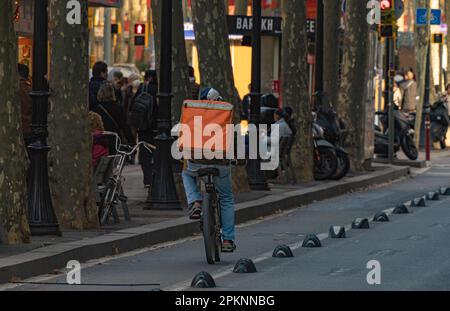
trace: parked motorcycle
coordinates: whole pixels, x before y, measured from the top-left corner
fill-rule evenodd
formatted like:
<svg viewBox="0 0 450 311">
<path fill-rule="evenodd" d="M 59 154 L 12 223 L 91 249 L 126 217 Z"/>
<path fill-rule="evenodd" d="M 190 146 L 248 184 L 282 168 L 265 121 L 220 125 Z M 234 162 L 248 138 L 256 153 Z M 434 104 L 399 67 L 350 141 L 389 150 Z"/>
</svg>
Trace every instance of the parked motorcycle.
<svg viewBox="0 0 450 311">
<path fill-rule="evenodd" d="M 414 142 L 414 115 L 410 114 L 410 115 L 404 113 L 398 110 L 394 110 L 394 123 L 395 127 L 394 136 L 394 152 L 397 152 L 396 145 L 400 147 L 407 157 L 411 160 L 417 160 L 418 156 L 418 151 Z M 388 117 L 388 113 L 379 111 L 375 113 L 380 116 L 383 127 L 382 131 L 375 131 L 375 153 L 381 153 L 386 155 L 387 153 L 389 138 Z M 381 151 L 387 151 L 385 152 L 379 152 Z"/>
<path fill-rule="evenodd" d="M 449 125 L 450 121 L 449 122 L 448 110 L 446 106 L 447 103 L 444 100 L 440 100 L 436 102 L 431 106 L 430 114 L 431 128 L 431 137 L 433 142 L 439 142 L 441 149 L 446 149 L 446 138 Z"/>
<path fill-rule="evenodd" d="M 334 145 L 336 154 L 338 159 L 338 164 L 336 172 L 329 178 L 333 180 L 338 180 L 342 178 L 347 175 L 350 169 L 350 160 L 348 154 L 344 148 L 344 145 L 346 133 L 346 127 L 343 121 L 337 118 L 337 113 L 332 107 L 327 110 L 319 108 L 316 113 L 316 123 L 321 126 L 324 131 L 324 139 Z"/>
</svg>

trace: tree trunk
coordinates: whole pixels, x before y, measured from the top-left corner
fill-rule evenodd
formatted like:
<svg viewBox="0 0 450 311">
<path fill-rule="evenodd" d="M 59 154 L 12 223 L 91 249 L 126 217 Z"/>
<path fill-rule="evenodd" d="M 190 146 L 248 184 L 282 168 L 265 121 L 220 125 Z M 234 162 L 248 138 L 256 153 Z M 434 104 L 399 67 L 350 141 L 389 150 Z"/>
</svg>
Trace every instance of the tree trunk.
<svg viewBox="0 0 450 311">
<path fill-rule="evenodd" d="M 341 12 L 341 0 L 325 1 L 324 2 L 324 47 L 323 58 L 324 56 L 323 76 L 324 90 L 327 94 L 322 103 L 326 106 L 329 105 L 335 106 L 337 101 L 339 86 L 339 51 L 338 51 L 340 35 L 340 29 L 339 31 Z"/>
<path fill-rule="evenodd" d="M 234 105 L 234 111 L 235 123 L 239 122 L 239 99 L 237 91 L 234 84 L 234 78 L 233 74 L 226 16 L 226 11 L 223 0 L 192 0 L 191 4 L 192 10 L 194 28 L 199 61 L 201 84 L 204 88 L 210 86 L 218 90 L 224 99 Z M 233 187 L 235 192 L 244 192 L 249 190 L 247 179 L 246 171 L 244 167 L 236 167 L 233 171 Z"/>
<path fill-rule="evenodd" d="M 130 27 L 129 34 L 128 51 L 127 62 L 130 63 L 134 63 L 135 61 L 135 46 L 134 42 L 135 38 L 134 28 L 139 14 L 136 11 L 138 10 L 138 6 L 135 2 L 135 0 L 128 0 L 129 4 L 129 23 Z"/>
<path fill-rule="evenodd" d="M 117 63 L 122 63 L 125 61 L 124 52 L 125 41 L 124 36 L 124 10 L 125 9 L 121 8 L 120 9 L 116 9 L 116 13 L 118 26 L 121 30 L 116 36 L 117 36 L 117 42 L 115 47 L 114 56 L 114 62 Z M 107 64 L 110 65 L 112 64 Z"/>
<path fill-rule="evenodd" d="M 181 108 L 184 100 L 191 97 L 190 90 L 190 84 L 188 70 L 188 63 L 186 51 L 184 32 L 184 22 L 182 6 L 182 0 L 173 0 L 173 21 L 172 34 L 173 38 L 172 51 L 172 91 L 174 95 L 172 105 L 173 118 L 174 122 L 178 122 L 181 116 Z"/>
<path fill-rule="evenodd" d="M 194 27 L 198 52 L 201 81 L 202 87 L 211 86 L 218 90 L 225 100 L 237 105 L 238 103 L 238 95 L 234 85 L 234 80 L 231 62 L 230 46 L 228 36 L 227 24 L 224 3 L 222 0 L 193 0 L 191 3 L 192 7 Z"/>
<path fill-rule="evenodd" d="M 51 151 L 50 155 L 51 161 L 50 176 L 55 209 L 61 227 L 77 229 L 94 228 L 98 226 L 97 211 L 94 197 L 92 181 L 91 150 L 91 137 L 88 119 L 88 70 L 89 64 L 88 47 L 87 2 L 81 2 L 82 21 L 81 25 L 69 25 L 66 21 L 66 4 L 59 0 L 51 0 L 49 4 L 50 10 L 49 40 L 51 45 L 50 86 L 53 93 L 50 99 L 53 108 L 50 117 L 49 127 Z"/>
<path fill-rule="evenodd" d="M 235 0 L 235 15 L 247 15 L 248 7 L 248 0 Z"/>
<path fill-rule="evenodd" d="M 311 129 L 311 111 L 308 102 L 308 84 L 307 55 L 307 44 L 305 0 L 292 0 L 283 4 L 283 18 L 284 22 L 282 44 L 282 57 L 283 61 L 282 66 L 282 98 L 284 103 L 291 105 L 295 113 L 296 122 L 298 127 L 297 138 L 293 151 L 294 165 L 299 176 L 303 180 L 308 181 L 313 179 L 313 149 Z"/>
<path fill-rule="evenodd" d="M 155 65 L 158 71 L 158 77 L 159 75 L 160 53 L 160 32 L 161 18 L 160 20 L 161 13 L 161 9 L 160 0 L 152 0 L 151 3 L 152 18 L 152 22 L 154 33 L 154 38 L 155 60 Z"/>
<path fill-rule="evenodd" d="M 12 244 L 29 242 L 29 229 L 26 217 L 26 180 L 25 182 L 27 159 L 22 134 L 20 103 L 18 96 L 17 55 L 17 38 L 14 31 L 12 1 L 0 1 L 0 90 L 2 90 L 2 99 L 0 103 L 0 122 L 1 126 L 0 137 L 1 146 L 0 151 L 0 244 Z"/>
<path fill-rule="evenodd" d="M 367 102 L 367 83 L 368 79 L 370 47 L 369 42 L 369 25 L 366 20 L 367 11 L 366 2 L 359 0 L 347 0 L 347 9 L 348 21 L 346 25 L 344 37 L 344 48 L 342 70 L 342 80 L 338 98 L 337 111 L 340 116 L 346 122 L 348 129 L 348 134 L 347 149 L 350 154 L 351 162 L 353 170 L 362 170 L 367 162 L 365 151 L 365 125 L 367 122 L 369 105 Z"/>
<path fill-rule="evenodd" d="M 181 115 L 181 107 L 183 102 L 186 98 L 190 98 L 190 85 L 188 73 L 188 62 L 187 58 L 184 34 L 184 22 L 182 6 L 182 0 L 173 0 L 172 11 L 172 91 L 173 95 L 172 108 L 172 116 L 173 122 L 178 122 Z M 152 6 L 152 16 L 154 31 L 155 50 L 156 62 L 156 67 L 159 71 L 160 49 L 160 24 L 161 4 L 160 0 L 154 0 L 151 2 Z"/>
<path fill-rule="evenodd" d="M 419 147 L 421 126 L 422 126 L 422 115 L 424 99 L 425 89 L 425 80 L 427 52 L 428 42 L 427 37 L 429 37 L 430 31 L 430 27 L 424 26 L 417 26 L 417 23 L 415 26 L 415 53 L 417 61 L 417 73 L 416 77 L 418 85 L 418 93 L 419 99 L 417 102 L 416 110 L 415 131 L 415 139 L 416 147 Z M 417 7 L 428 8 L 430 7 L 430 0 L 418 0 L 414 2 L 417 4 Z"/>
</svg>

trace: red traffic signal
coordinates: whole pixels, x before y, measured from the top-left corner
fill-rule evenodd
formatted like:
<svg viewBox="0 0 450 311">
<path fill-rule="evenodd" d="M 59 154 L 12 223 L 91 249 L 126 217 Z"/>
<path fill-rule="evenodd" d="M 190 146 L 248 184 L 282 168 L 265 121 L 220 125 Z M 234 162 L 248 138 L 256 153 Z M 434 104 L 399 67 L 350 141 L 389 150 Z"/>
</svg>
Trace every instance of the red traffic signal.
<svg viewBox="0 0 450 311">
<path fill-rule="evenodd" d="M 146 25 L 144 24 L 135 24 L 134 29 L 134 33 L 137 35 L 144 35 L 146 31 Z"/>
<path fill-rule="evenodd" d="M 380 5 L 381 10 L 384 11 L 390 11 L 394 6 L 394 0 L 381 0 Z"/>
</svg>

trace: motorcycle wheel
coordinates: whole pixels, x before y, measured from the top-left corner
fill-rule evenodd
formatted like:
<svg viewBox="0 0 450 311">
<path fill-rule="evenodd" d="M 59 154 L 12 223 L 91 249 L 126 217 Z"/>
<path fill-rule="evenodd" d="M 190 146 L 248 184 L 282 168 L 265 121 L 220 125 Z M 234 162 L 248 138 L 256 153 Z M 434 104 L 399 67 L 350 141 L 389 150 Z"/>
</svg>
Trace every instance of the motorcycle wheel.
<svg viewBox="0 0 450 311">
<path fill-rule="evenodd" d="M 338 166 L 336 172 L 332 175 L 330 179 L 333 180 L 337 180 L 341 179 L 347 175 L 350 169 L 350 160 L 347 154 L 343 152 L 338 152 L 337 154 L 338 162 Z"/>
<path fill-rule="evenodd" d="M 418 156 L 418 151 L 411 136 L 412 135 L 402 135 L 401 140 L 401 146 L 402 150 L 405 154 L 410 160 L 417 160 Z"/>
<path fill-rule="evenodd" d="M 318 152 L 319 159 L 315 159 L 314 164 L 314 176 L 315 180 L 325 180 L 330 178 L 337 170 L 338 162 L 337 156 L 334 150 L 330 148 L 326 147 L 319 146 L 315 152 Z"/>
</svg>

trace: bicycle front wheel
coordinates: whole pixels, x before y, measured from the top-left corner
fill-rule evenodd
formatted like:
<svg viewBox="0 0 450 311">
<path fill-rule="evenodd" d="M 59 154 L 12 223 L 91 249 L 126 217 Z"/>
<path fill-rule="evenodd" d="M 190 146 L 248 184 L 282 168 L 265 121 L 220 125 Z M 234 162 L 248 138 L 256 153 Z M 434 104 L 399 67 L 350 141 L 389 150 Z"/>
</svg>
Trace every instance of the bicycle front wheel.
<svg viewBox="0 0 450 311">
<path fill-rule="evenodd" d="M 99 216 L 100 225 L 105 225 L 107 222 L 113 206 L 117 192 L 116 189 L 116 183 L 111 181 L 108 183 L 103 196 L 100 206 Z"/>
<path fill-rule="evenodd" d="M 202 209 L 203 234 L 206 257 L 208 264 L 215 264 L 216 240 L 216 228 L 213 204 L 214 199 L 212 194 L 206 193 L 203 198 Z"/>
</svg>

